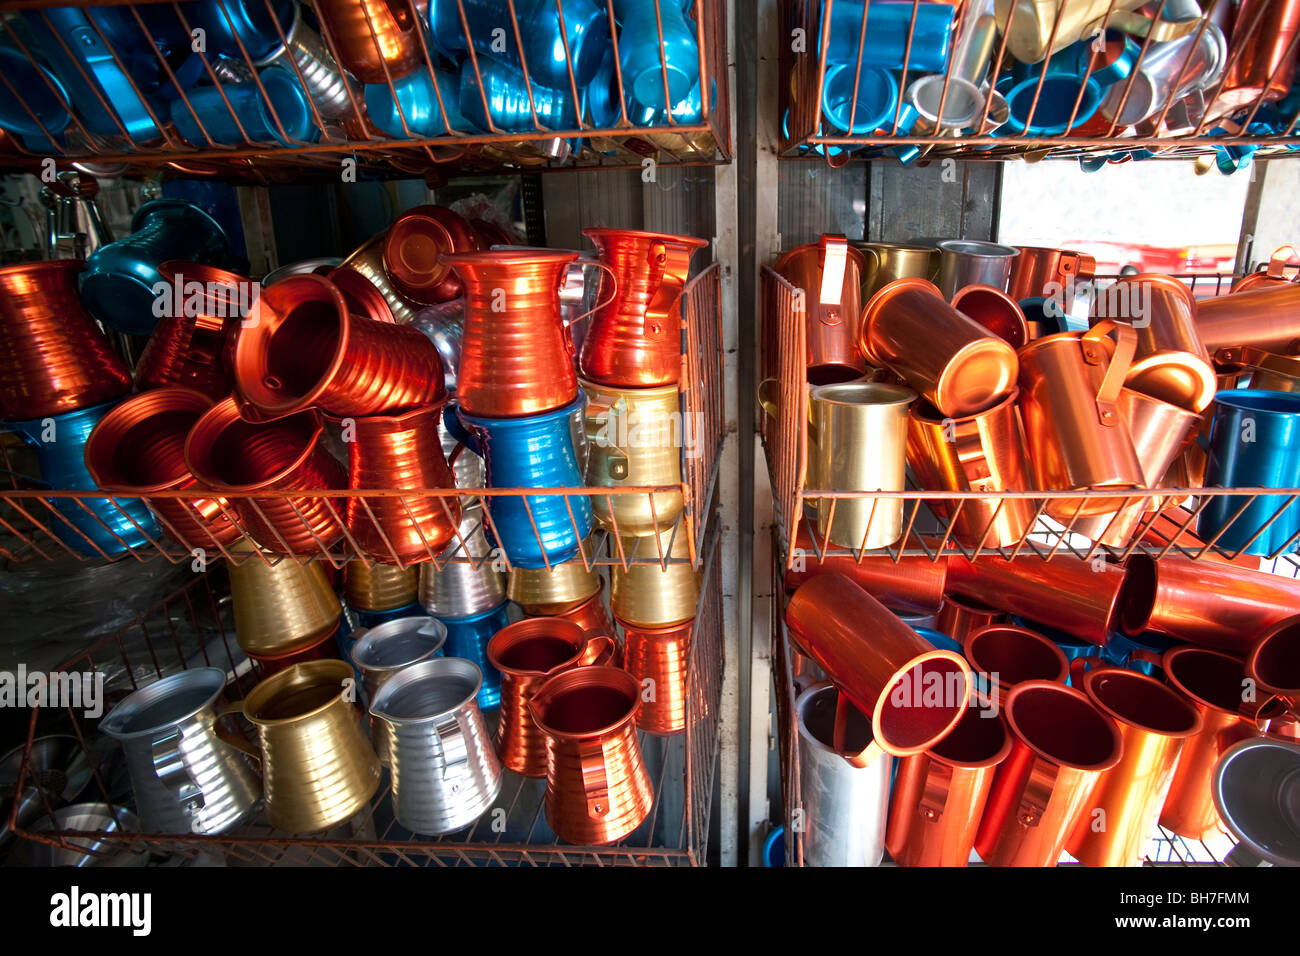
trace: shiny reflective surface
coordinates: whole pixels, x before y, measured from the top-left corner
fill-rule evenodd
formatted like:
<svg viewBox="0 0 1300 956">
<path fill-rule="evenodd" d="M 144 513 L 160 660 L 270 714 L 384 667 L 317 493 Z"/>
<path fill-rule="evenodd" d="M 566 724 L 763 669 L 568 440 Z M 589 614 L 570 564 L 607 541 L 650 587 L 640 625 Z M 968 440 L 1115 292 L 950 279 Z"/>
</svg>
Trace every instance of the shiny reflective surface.
<svg viewBox="0 0 1300 956">
<path fill-rule="evenodd" d="M 639 728 L 651 734 L 670 735 L 683 732 L 686 727 L 688 673 L 693 621 L 666 628 L 640 628 L 624 623 L 624 669 L 638 681 L 643 689 L 641 706 L 636 723 Z"/>
<path fill-rule="evenodd" d="M 614 617 L 633 626 L 651 628 L 667 627 L 685 622 L 695 616 L 702 573 L 689 564 L 689 545 L 685 530 L 662 532 L 656 537 L 634 538 L 626 537 L 619 539 L 618 548 L 628 561 L 637 560 L 625 570 L 620 563 L 613 566 L 610 605 Z M 676 559 L 663 568 L 658 562 L 663 558 Z"/>
<path fill-rule="evenodd" d="M 245 652 L 271 657 L 281 656 L 312 646 L 322 635 L 333 633 L 343 609 L 319 562 L 301 564 L 287 556 L 277 560 L 268 555 L 241 554 L 241 562 L 226 561 L 232 596 L 237 643 Z M 250 550 L 245 546 L 237 549 L 242 552 Z"/>
</svg>

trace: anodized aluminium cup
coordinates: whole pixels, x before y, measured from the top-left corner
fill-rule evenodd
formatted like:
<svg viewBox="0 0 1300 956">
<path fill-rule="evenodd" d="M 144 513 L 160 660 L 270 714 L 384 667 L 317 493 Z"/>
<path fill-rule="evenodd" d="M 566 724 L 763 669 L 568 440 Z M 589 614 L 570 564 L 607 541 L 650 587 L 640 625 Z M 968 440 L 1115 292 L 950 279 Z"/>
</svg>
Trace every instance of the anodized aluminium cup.
<svg viewBox="0 0 1300 956">
<path fill-rule="evenodd" d="M 857 345 L 861 313 L 861 292 L 868 262 L 863 253 L 848 244 L 843 236 L 823 235 L 818 242 L 798 246 L 783 254 L 774 266 L 774 270 L 792 284 L 801 295 L 806 332 L 808 380 L 813 386 L 860 377 L 867 369 Z"/>
<path fill-rule="evenodd" d="M 1300 337 L 1300 283 L 1288 282 L 1198 300 L 1195 316 L 1198 335 L 1211 355 L 1226 347 L 1252 347 L 1287 355 L 1291 343 Z"/>
<path fill-rule="evenodd" d="M 1082 678 L 1082 688 L 1094 705 L 1117 723 L 1123 743 L 1122 759 L 1101 774 L 1100 781 L 1076 820 L 1066 844 L 1069 853 L 1081 863 L 1091 866 L 1140 866 L 1151 838 L 1157 833 L 1160 813 L 1171 787 L 1176 767 L 1186 742 L 1202 732 L 1204 720 L 1186 697 L 1153 677 L 1130 670 L 1112 667 L 1102 667 L 1090 671 Z"/>
<path fill-rule="evenodd" d="M 958 291 L 968 285 L 988 285 L 1000 290 L 1006 290 L 1013 264 L 1020 252 L 1016 247 L 981 241 L 951 239 L 939 242 L 939 272 L 936 283 L 944 299 L 951 300 Z"/>
<path fill-rule="evenodd" d="M 891 610 L 933 615 L 945 601 L 944 593 L 949 558 L 941 553 L 933 559 L 925 555 L 902 555 L 896 560 L 890 555 L 865 556 L 859 561 L 855 556 L 824 554 L 826 543 L 817 539 L 805 523 L 800 522 L 794 549 L 796 563 L 784 575 L 783 586 L 788 593 L 819 574 L 834 572 L 847 576 Z"/>
<path fill-rule="evenodd" d="M 1004 612 L 975 599 L 955 592 L 950 592 L 943 596 L 942 603 L 935 618 L 935 628 L 962 646 L 971 633 L 996 622 L 1005 617 Z"/>
<path fill-rule="evenodd" d="M 1031 339 L 1025 315 L 1017 301 L 1006 293 L 992 286 L 978 284 L 962 287 L 952 298 L 953 307 L 981 326 L 1011 344 L 1013 348 L 1019 349 Z"/>
<path fill-rule="evenodd" d="M 1256 682 L 1258 711 L 1265 712 L 1265 704 L 1271 704 L 1270 709 L 1284 708 L 1292 719 L 1300 719 L 1300 617 L 1291 617 L 1273 626 L 1260 637 L 1247 656 L 1246 673 Z M 1266 694 L 1276 699 L 1270 701 L 1265 699 Z"/>
<path fill-rule="evenodd" d="M 901 278 L 917 278 L 933 281 L 937 274 L 938 254 L 935 248 L 930 246 L 880 242 L 850 241 L 850 245 L 864 256 L 866 267 L 862 275 L 861 301 L 865 303 L 888 283 Z"/>
<path fill-rule="evenodd" d="M 1300 29 L 1300 3 L 1295 0 L 1243 0 L 1236 10 L 1232 31 L 1229 55 L 1231 62 L 1206 111 L 1211 120 L 1228 115 L 1258 101 L 1273 102 L 1284 98 L 1290 90 L 1296 67 L 1295 35 Z"/>
<path fill-rule="evenodd" d="M 926 750 L 949 735 L 961 720 L 972 692 L 973 679 L 967 661 L 955 652 L 936 649 L 843 574 L 825 574 L 808 581 L 795 592 L 786 609 L 786 622 L 797 648 L 813 659 L 858 709 L 871 716 L 873 743 L 894 756 L 906 756 Z"/>
<path fill-rule="evenodd" d="M 1217 392 L 1203 484 L 1208 488 L 1300 488 L 1300 394 L 1243 389 Z M 1290 502 L 1287 495 L 1262 495 L 1252 498 L 1214 495 L 1201 511 L 1195 528 L 1198 536 L 1224 549 L 1266 556 L 1280 549 L 1294 550 L 1296 544 L 1291 540 L 1300 530 L 1300 502 Z"/>
<path fill-rule="evenodd" d="M 808 484 L 817 490 L 861 492 L 902 491 L 905 487 L 905 453 L 908 409 L 917 396 L 909 388 L 860 380 L 816 387 L 810 391 L 808 433 Z M 868 550 L 886 547 L 896 542 L 903 532 L 904 500 L 887 498 L 822 498 L 817 502 L 817 532 L 822 538 L 839 547 Z"/>
<path fill-rule="evenodd" d="M 1000 710 L 983 699 L 973 701 L 952 733 L 928 751 L 901 759 L 891 790 L 886 846 L 893 860 L 901 866 L 964 866 L 968 864 L 997 767 L 1011 751 L 1012 739 Z"/>
<path fill-rule="evenodd" d="M 1012 752 L 998 766 L 973 847 L 983 861 L 992 866 L 1052 867 L 1058 863 L 1070 831 L 1083 813 L 1104 772 L 1118 764 L 1124 750 L 1117 724 L 1077 689 L 1052 681 L 1026 681 L 1012 690 L 1002 711 L 1013 736 Z"/>
<path fill-rule="evenodd" d="M 1019 302 L 1027 298 L 1040 297 L 1049 299 L 1060 296 L 1057 300 L 1063 311 L 1069 312 L 1073 304 L 1073 288 L 1081 283 L 1091 282 L 1096 270 L 1095 257 L 1077 252 L 1047 247 L 1018 246 L 1019 254 L 1013 261 L 1007 285 L 1007 294 Z"/>
<path fill-rule="evenodd" d="M 934 284 L 918 279 L 900 279 L 882 288 L 864 307 L 859 346 L 869 365 L 889 367 L 945 415 L 956 417 L 977 414 L 1002 401 L 1014 387 L 1019 366 L 1013 347 L 952 307 Z"/>
<path fill-rule="evenodd" d="M 818 38 L 825 36 L 825 56 L 828 64 L 843 64 L 853 67 L 860 61 L 866 65 L 902 70 L 906 62 L 908 70 L 917 74 L 942 72 L 947 65 L 956 11 L 953 5 L 942 3 L 891 2 L 887 0 L 833 0 L 820 6 Z"/>
<path fill-rule="evenodd" d="M 1005 704 L 1008 695 L 1016 685 L 1033 680 L 1046 680 L 1064 683 L 1069 675 L 1069 664 L 1063 651 L 1053 641 L 1031 629 L 1009 625 L 994 624 L 979 629 L 968 635 L 963 642 L 963 650 L 985 693 L 1001 704 Z"/>
<path fill-rule="evenodd" d="M 1118 12 L 1133 10 L 1143 5 L 1145 0 L 1063 0 L 998 0 L 995 6 L 998 28 L 1006 37 L 1006 51 L 1008 56 L 1027 64 L 1036 63 L 1087 37 L 1111 11 Z"/>
</svg>

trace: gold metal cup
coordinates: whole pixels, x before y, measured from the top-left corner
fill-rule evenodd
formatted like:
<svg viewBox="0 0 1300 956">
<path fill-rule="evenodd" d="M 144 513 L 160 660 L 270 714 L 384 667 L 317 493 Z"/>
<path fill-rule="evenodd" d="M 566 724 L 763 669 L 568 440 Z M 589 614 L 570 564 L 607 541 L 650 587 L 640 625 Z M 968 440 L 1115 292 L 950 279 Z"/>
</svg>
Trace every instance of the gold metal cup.
<svg viewBox="0 0 1300 956">
<path fill-rule="evenodd" d="M 620 564 L 613 567 L 611 597 L 611 609 L 615 618 L 639 628 L 662 628 L 682 623 L 695 617 L 699 594 L 700 574 L 687 563 L 673 563 L 664 568 L 658 563 L 661 555 L 685 561 L 689 556 L 688 543 L 684 532 L 679 531 L 673 541 L 671 532 L 658 535 L 658 546 L 653 538 L 620 538 L 623 557 L 644 561 L 651 558 L 655 563 L 632 564 L 626 572 Z"/>
<path fill-rule="evenodd" d="M 330 586 L 322 566 L 316 562 L 301 564 L 291 557 L 267 554 L 269 562 L 252 553 L 239 564 L 227 561 L 234 613 L 237 643 L 245 653 L 276 657 L 306 648 L 322 635 L 337 627 L 342 610 L 338 597 Z M 236 544 L 235 551 L 248 550 Z"/>
<path fill-rule="evenodd" d="M 410 604 L 416 600 L 419 566 L 413 566 L 403 569 L 388 565 L 370 565 L 364 561 L 352 561 L 347 564 L 344 571 L 345 596 L 349 606 L 360 611 L 383 611 L 392 610 Z"/>
<path fill-rule="evenodd" d="M 528 616 L 548 616 L 562 614 L 580 605 L 601 590 L 601 578 L 595 565 L 589 571 L 580 556 L 549 568 L 528 569 L 515 567 L 509 573 L 507 593 L 510 600 L 519 605 Z M 590 560 L 595 546 L 594 537 L 590 534 L 583 544 L 583 550 Z"/>
</svg>

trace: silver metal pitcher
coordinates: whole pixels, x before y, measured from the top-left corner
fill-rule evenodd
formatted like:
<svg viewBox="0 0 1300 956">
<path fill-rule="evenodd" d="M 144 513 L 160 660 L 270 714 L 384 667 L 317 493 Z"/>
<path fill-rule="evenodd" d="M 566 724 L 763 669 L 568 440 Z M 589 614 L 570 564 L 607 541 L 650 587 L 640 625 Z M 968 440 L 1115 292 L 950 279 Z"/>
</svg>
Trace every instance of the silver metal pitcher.
<svg viewBox="0 0 1300 956">
<path fill-rule="evenodd" d="M 939 243 L 940 259 L 939 275 L 936 283 L 945 299 L 951 301 L 956 292 L 969 285 L 979 284 L 990 285 L 1003 292 L 1007 289 L 1013 259 L 1019 255 L 1019 250 L 1014 247 L 989 242 L 966 240 L 946 240 Z"/>
<path fill-rule="evenodd" d="M 461 560 L 448 561 L 440 571 L 431 562 L 421 565 L 419 601 L 428 613 L 441 619 L 455 619 L 474 616 L 498 606 L 506 600 L 505 575 L 494 567 L 491 555 L 492 551 L 485 534 L 485 521 L 481 504 L 463 509 L 459 530 L 459 537 L 453 540 L 441 554 L 440 559 L 470 557 L 472 563 Z"/>
<path fill-rule="evenodd" d="M 793 816 L 791 828 L 802 836 L 804 866 L 835 867 L 878 866 L 883 858 L 892 757 L 873 744 L 870 719 L 845 700 L 843 705 L 847 710 L 842 747 L 835 747 L 837 690 L 831 685 L 817 684 L 804 691 L 796 702 L 798 731 L 799 803 Z"/>
<path fill-rule="evenodd" d="M 142 828 L 145 832 L 219 834 L 246 818 L 261 797 L 261 787 L 257 774 L 239 751 L 220 740 L 215 733 L 216 703 L 226 685 L 226 672 L 216 667 L 201 667 L 174 674 L 141 688 L 119 703 L 99 725 L 102 732 L 122 743 Z"/>
<path fill-rule="evenodd" d="M 415 833 L 434 835 L 456 831 L 471 824 L 492 805 L 502 786 L 502 768 L 476 700 L 483 676 L 475 663 L 459 658 L 437 658 L 407 667 L 388 680 L 372 703 L 370 713 L 375 720 L 388 725 L 391 742 L 392 789 L 394 812 L 399 824 Z"/>
<path fill-rule="evenodd" d="M 286 35 L 287 43 L 281 45 L 269 55 L 254 64 L 259 69 L 280 62 L 292 75 L 294 68 L 285 61 L 286 52 L 296 66 L 305 90 L 323 118 L 332 119 L 354 116 L 353 97 L 359 108 L 363 100 L 362 91 L 354 87 L 349 98 L 350 77 L 335 62 L 320 34 L 304 21 L 301 5 L 294 4 L 294 19 Z"/>
<path fill-rule="evenodd" d="M 447 635 L 447 628 L 434 617 L 410 616 L 387 621 L 370 629 L 353 632 L 356 639 L 351 654 L 353 664 L 361 674 L 367 701 L 373 702 L 384 684 L 403 669 L 441 654 Z M 382 763 L 389 763 L 389 741 L 386 723 L 372 719 L 371 724 L 371 739 Z"/>
</svg>

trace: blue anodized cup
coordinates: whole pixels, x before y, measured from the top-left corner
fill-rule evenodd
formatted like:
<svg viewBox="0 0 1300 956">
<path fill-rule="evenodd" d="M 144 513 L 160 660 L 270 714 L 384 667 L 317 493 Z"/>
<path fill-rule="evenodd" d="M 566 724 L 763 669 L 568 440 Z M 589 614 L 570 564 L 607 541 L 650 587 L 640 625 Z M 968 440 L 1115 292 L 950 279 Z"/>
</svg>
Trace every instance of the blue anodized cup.
<svg viewBox="0 0 1300 956">
<path fill-rule="evenodd" d="M 695 25 L 670 2 L 660 0 L 656 11 L 656 0 L 614 0 L 615 15 L 619 23 L 619 59 L 625 90 L 639 103 L 658 110 L 680 103 L 699 82 L 699 50 Z M 669 96 L 665 99 L 665 78 Z"/>
<path fill-rule="evenodd" d="M 366 109 L 370 118 L 379 129 L 393 138 L 432 137 L 447 134 L 450 126 L 461 132 L 471 132 L 469 123 L 460 112 L 460 79 L 457 74 L 435 69 L 437 91 L 427 69 L 421 68 L 394 82 L 391 92 L 387 84 L 367 84 L 364 93 Z M 438 105 L 440 93 L 442 106 Z"/>
<path fill-rule="evenodd" d="M 1300 487 L 1300 394 L 1245 389 L 1219 391 L 1216 396 L 1205 473 L 1205 487 L 1290 489 Z M 1291 538 L 1300 532 L 1300 500 L 1287 505 L 1288 495 L 1260 495 L 1252 501 L 1243 496 L 1214 496 L 1201 512 L 1197 525 L 1197 536 L 1224 549 L 1256 555 L 1269 555 L 1285 546 L 1288 552 L 1296 548 Z M 1251 543 L 1251 538 L 1263 527 L 1261 534 Z"/>
<path fill-rule="evenodd" d="M 865 4 L 867 17 L 864 41 L 863 20 L 864 0 L 822 0 L 822 16 L 819 20 L 819 29 L 823 29 L 826 6 L 830 6 L 830 31 L 825 52 L 827 65 L 838 64 L 854 67 L 858 62 L 860 48 L 862 65 L 902 70 L 906 59 L 909 75 L 943 73 L 947 67 L 953 32 L 956 7 L 945 3 L 922 3 L 915 5 L 909 0 L 871 0 Z M 915 27 L 911 24 L 915 12 Z M 910 53 L 907 47 L 911 36 Z"/>
<path fill-rule="evenodd" d="M 471 124 L 484 131 L 490 130 L 489 120 L 499 131 L 520 133 L 537 131 L 533 115 L 543 128 L 552 130 L 575 129 L 579 125 L 573 98 L 564 88 L 546 88 L 533 81 L 530 102 L 529 87 L 522 73 L 507 65 L 479 56 L 477 76 L 472 61 L 467 58 L 461 65 L 459 92 L 460 113 Z"/>
<path fill-rule="evenodd" d="M 830 124 L 840 130 L 853 135 L 867 134 L 879 129 L 892 128 L 900 93 L 898 82 L 891 70 L 882 67 L 864 66 L 856 75 L 849 64 L 828 65 L 823 84 L 822 114 Z"/>
<path fill-rule="evenodd" d="M 574 447 L 571 417 L 583 407 L 584 396 L 580 394 L 573 402 L 544 414 L 512 418 L 474 417 L 457 408 L 457 414 L 445 416 L 450 431 L 485 460 L 488 488 L 584 488 Z M 511 564 L 524 568 L 539 568 L 567 561 L 579 554 L 581 541 L 594 529 L 594 516 L 587 495 L 502 495 L 486 497 L 491 522 L 486 530 L 489 540 L 502 548 Z"/>
<path fill-rule="evenodd" d="M 270 66 L 259 74 L 260 90 L 257 82 L 225 83 L 220 90 L 215 86 L 198 87 L 188 93 L 189 106 L 181 99 L 174 100 L 171 105 L 171 118 L 181 136 L 192 145 L 202 148 L 212 145 L 238 145 L 248 142 L 276 141 L 285 145 L 318 139 L 321 131 L 314 124 L 308 96 L 290 70 Z"/>
<path fill-rule="evenodd" d="M 23 506 L 65 546 L 83 556 L 114 555 L 149 545 L 150 538 L 159 539 L 160 529 L 145 502 L 137 498 L 48 498 L 57 515 L 35 502 Z M 98 488 L 85 464 L 84 451 L 87 438 L 97 423 L 123 399 L 115 400 L 49 418 L 5 422 L 4 428 L 17 434 L 36 451 L 41 480 L 53 490 L 86 491 Z"/>
</svg>

